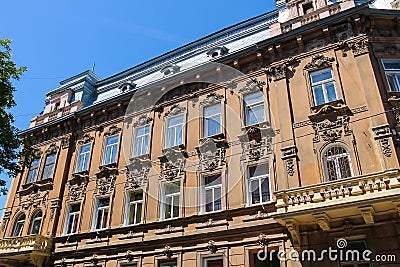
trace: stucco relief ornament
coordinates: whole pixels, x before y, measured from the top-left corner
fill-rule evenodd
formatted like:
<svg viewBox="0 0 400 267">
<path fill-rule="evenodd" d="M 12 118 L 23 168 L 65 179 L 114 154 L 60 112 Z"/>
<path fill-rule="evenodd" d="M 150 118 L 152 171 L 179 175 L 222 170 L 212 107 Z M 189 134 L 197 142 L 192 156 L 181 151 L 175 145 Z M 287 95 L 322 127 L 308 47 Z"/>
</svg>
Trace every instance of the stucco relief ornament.
<svg viewBox="0 0 400 267">
<path fill-rule="evenodd" d="M 61 139 L 61 145 L 62 149 L 67 149 L 69 146 L 71 142 L 72 138 L 71 134 L 66 136 Z"/>
<path fill-rule="evenodd" d="M 95 138 L 91 136 L 87 133 L 77 142 L 79 146 L 80 145 L 81 145 L 89 143 L 93 141 L 94 139 Z"/>
<path fill-rule="evenodd" d="M 309 70 L 316 69 L 329 66 L 336 60 L 332 57 L 326 57 L 322 54 L 320 54 L 312 56 L 312 60 L 304 67 L 304 69 Z"/>
<path fill-rule="evenodd" d="M 46 154 L 52 154 L 57 153 L 57 152 L 59 148 L 56 144 L 53 143 L 53 145 L 52 143 L 46 151 Z"/>
<path fill-rule="evenodd" d="M 3 233 L 5 231 L 7 223 L 9 222 L 11 215 L 12 212 L 10 211 L 5 211 L 3 215 L 3 217 L 1 223 L 0 229 Z"/>
<path fill-rule="evenodd" d="M 98 195 L 105 195 L 109 194 L 114 190 L 116 177 L 118 174 L 118 169 L 114 166 L 101 166 L 99 171 L 96 175 L 96 187 L 94 193 Z"/>
<path fill-rule="evenodd" d="M 184 113 L 186 110 L 186 108 L 181 106 L 178 104 L 174 104 L 170 109 L 170 110 L 166 112 L 164 116 L 167 117 L 169 117 Z"/>
<path fill-rule="evenodd" d="M 241 143 L 242 149 L 242 160 L 256 161 L 271 153 L 272 151 L 272 138 L 275 134 L 271 127 L 270 127 L 268 123 L 265 123 L 258 126 L 244 127 L 242 130 L 242 134 L 238 136 Z"/>
<path fill-rule="evenodd" d="M 125 187 L 130 189 L 134 189 L 145 186 L 147 184 L 148 180 L 148 175 L 151 167 L 151 163 L 150 159 L 146 158 L 137 157 L 130 159 L 130 163 L 126 168 L 126 174 L 127 178 L 125 183 Z"/>
<path fill-rule="evenodd" d="M 208 252 L 209 250 L 211 254 L 215 254 L 217 251 L 217 247 L 215 241 L 211 240 L 210 240 L 207 245 Z"/>
<path fill-rule="evenodd" d="M 382 154 L 387 157 L 390 157 L 392 154 L 392 150 L 391 146 L 390 141 L 389 141 L 392 136 L 391 130 L 390 129 L 390 125 L 386 124 L 384 125 L 377 126 L 372 129 L 374 133 L 375 134 L 374 139 L 378 141 L 380 145 L 382 150 Z"/>
<path fill-rule="evenodd" d="M 200 102 L 200 107 L 209 106 L 211 105 L 220 103 L 220 101 L 225 97 L 222 95 L 220 95 L 214 92 L 212 92 L 206 96 L 206 98 L 201 101 Z"/>
<path fill-rule="evenodd" d="M 358 56 L 369 52 L 369 48 L 368 39 L 369 38 L 365 37 L 364 38 L 356 40 L 353 40 L 346 43 L 349 48 L 353 51 L 354 56 Z"/>
<path fill-rule="evenodd" d="M 48 191 L 41 194 L 41 192 L 33 192 L 30 194 L 26 196 L 21 196 L 20 194 L 20 201 L 22 209 L 29 211 L 40 207 L 42 208 L 46 208 L 46 201 L 49 193 Z"/>
<path fill-rule="evenodd" d="M 322 121 L 313 123 L 312 126 L 314 130 L 314 139 L 313 137 L 314 142 L 319 142 L 321 138 L 327 142 L 334 142 L 342 137 L 343 133 L 346 136 L 350 135 L 352 132 L 349 126 L 350 118 L 347 114 L 342 116 L 338 116 L 335 118 L 327 118 Z"/>
<path fill-rule="evenodd" d="M 225 139 L 220 139 L 206 138 L 200 141 L 200 145 L 196 149 L 198 154 L 199 160 L 199 170 L 206 170 L 211 171 L 221 166 L 225 163 L 226 149 L 229 147 Z"/>
<path fill-rule="evenodd" d="M 239 89 L 238 93 L 241 94 L 247 94 L 255 92 L 262 91 L 264 85 L 265 87 L 266 83 L 265 81 L 259 81 L 256 79 L 251 79 L 246 82 L 245 86 Z"/>
<path fill-rule="evenodd" d="M 138 119 L 133 123 L 133 127 L 137 127 L 144 126 L 152 122 L 153 119 L 149 117 L 148 116 L 147 114 L 144 114 L 140 115 Z"/>
<path fill-rule="evenodd" d="M 69 180 L 67 184 L 68 186 L 68 198 L 70 202 L 80 201 L 84 198 L 86 194 L 86 190 L 88 182 L 88 177 L 87 173 L 76 173 L 75 175 L 74 173 L 72 179 Z"/>
<path fill-rule="evenodd" d="M 274 81 L 280 80 L 286 78 L 287 72 L 287 65 L 284 63 L 281 64 L 273 66 L 269 66 L 266 70 L 267 74 L 269 77 L 269 81 L 275 80 Z"/>
<path fill-rule="evenodd" d="M 108 130 L 104 133 L 104 136 L 111 136 L 119 134 L 121 132 L 121 128 L 118 127 L 114 125 L 112 126 L 110 126 Z"/>
<path fill-rule="evenodd" d="M 166 245 L 164 248 L 163 253 L 169 260 L 172 256 L 172 254 L 171 247 L 169 245 Z"/>
<path fill-rule="evenodd" d="M 263 233 L 259 233 L 261 234 L 258 237 L 258 242 L 260 245 L 260 246 L 264 247 L 268 246 L 269 240 L 267 237 L 267 235 Z"/>
<path fill-rule="evenodd" d="M 162 179 L 168 180 L 172 180 L 178 177 L 184 173 L 184 169 L 186 162 L 187 155 L 186 152 L 178 147 L 173 147 L 175 148 L 168 148 L 163 150 L 163 155 L 159 157 L 161 170 L 160 177 Z"/>
<path fill-rule="evenodd" d="M 134 253 L 130 250 L 128 250 L 125 255 L 125 257 L 128 262 L 132 262 L 134 259 Z"/>
</svg>

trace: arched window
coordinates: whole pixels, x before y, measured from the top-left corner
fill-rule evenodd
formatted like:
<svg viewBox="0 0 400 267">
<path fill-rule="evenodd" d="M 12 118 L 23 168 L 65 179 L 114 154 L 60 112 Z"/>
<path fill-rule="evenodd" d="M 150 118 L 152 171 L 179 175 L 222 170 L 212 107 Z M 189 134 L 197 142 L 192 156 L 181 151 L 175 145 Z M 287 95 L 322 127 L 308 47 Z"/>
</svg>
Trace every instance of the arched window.
<svg viewBox="0 0 400 267">
<path fill-rule="evenodd" d="M 13 236 L 21 236 L 24 226 L 26 217 L 25 214 L 23 214 L 19 216 L 15 223 L 13 232 Z"/>
<path fill-rule="evenodd" d="M 328 181 L 332 181 L 347 178 L 353 176 L 350 155 L 348 151 L 345 147 L 338 145 L 334 145 L 336 146 L 331 146 L 326 149 L 323 153 L 323 159 L 326 177 L 327 177 Z"/>
<path fill-rule="evenodd" d="M 38 211 L 33 218 L 31 223 L 30 234 L 33 235 L 39 234 L 40 229 L 41 225 L 42 217 L 42 211 Z"/>
</svg>

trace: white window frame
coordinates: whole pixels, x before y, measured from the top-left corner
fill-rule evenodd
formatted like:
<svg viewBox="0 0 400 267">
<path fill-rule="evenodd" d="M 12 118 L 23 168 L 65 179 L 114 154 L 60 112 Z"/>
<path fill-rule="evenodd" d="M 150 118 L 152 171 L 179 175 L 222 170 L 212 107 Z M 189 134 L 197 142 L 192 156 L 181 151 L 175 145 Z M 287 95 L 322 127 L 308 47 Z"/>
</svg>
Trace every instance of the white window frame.
<svg viewBox="0 0 400 267">
<path fill-rule="evenodd" d="M 32 230 L 33 232 L 35 222 L 38 221 L 39 221 L 39 229 L 38 233 L 34 234 L 36 235 L 40 233 L 43 216 L 43 212 L 42 211 L 38 211 L 32 219 L 29 232 L 30 235 L 33 235 Z M 40 217 L 36 217 L 40 212 L 41 214 L 41 216 Z"/>
<path fill-rule="evenodd" d="M 272 201 L 271 184 L 269 169 L 269 164 L 267 163 L 260 163 L 259 165 L 266 165 L 266 168 L 268 172 L 267 174 L 250 177 L 250 168 L 254 167 L 258 167 L 255 165 L 248 166 L 247 171 L 248 183 L 247 181 L 248 189 L 248 206 L 255 206 L 260 205 L 271 202 Z M 251 181 L 258 180 L 259 191 L 260 195 L 260 202 L 258 203 L 252 203 Z M 261 184 L 262 179 L 267 179 L 268 181 L 269 198 L 265 201 L 262 200 L 262 186 L 261 188 L 262 182 Z"/>
<path fill-rule="evenodd" d="M 245 124 L 247 126 L 256 125 L 262 123 L 266 121 L 265 107 L 264 94 L 262 91 L 252 92 L 254 93 L 245 94 L 243 97 L 244 112 Z M 264 120 L 262 121 L 257 121 L 256 123 L 250 124 L 249 121 L 249 117 L 248 113 L 250 109 L 254 109 L 254 107 L 258 107 L 261 106 L 263 107 L 264 116 Z M 255 103 L 249 104 L 247 104 L 246 99 L 246 98 L 252 96 L 250 95 L 260 94 L 261 92 L 261 100 Z"/>
<path fill-rule="evenodd" d="M 180 213 L 181 205 L 180 200 L 181 202 L 180 193 L 180 184 L 170 183 L 164 183 L 163 186 L 163 199 L 162 197 L 163 204 L 162 202 L 161 219 L 164 220 L 168 220 L 178 218 L 180 217 Z M 168 218 L 166 218 L 166 216 L 165 211 L 166 213 L 167 198 L 171 198 L 171 204 L 172 206 L 174 202 L 173 202 L 175 198 L 178 198 L 178 214 L 176 217 L 174 213 L 173 216 Z M 169 185 L 174 185 L 178 187 L 179 189 L 179 191 L 175 193 L 166 194 L 166 186 L 168 186 Z M 172 211 L 173 213 L 173 208 Z"/>
<path fill-rule="evenodd" d="M 17 237 L 22 236 L 22 235 L 24 228 L 26 220 L 26 216 L 25 214 L 21 214 L 18 218 L 18 219 L 14 224 L 13 233 L 13 237 Z M 16 233 L 17 229 L 17 225 L 22 225 L 18 234 Z M 19 219 L 22 217 L 24 217 L 24 219 Z"/>
<path fill-rule="evenodd" d="M 184 114 L 179 114 L 174 116 L 168 117 L 166 119 L 166 128 L 165 139 L 165 143 L 164 147 L 166 148 L 178 146 L 184 143 L 184 128 L 185 118 Z M 182 117 L 182 123 L 174 125 L 171 127 L 169 126 L 169 122 L 172 118 L 173 119 L 178 117 Z M 174 144 L 170 146 L 169 143 L 170 138 L 169 134 L 170 132 L 170 128 L 175 128 Z M 180 143 L 177 143 L 177 133 L 180 132 L 175 129 L 179 129 L 179 127 L 181 127 L 182 137 L 182 139 Z"/>
<path fill-rule="evenodd" d="M 81 204 L 79 203 L 70 203 L 68 206 L 68 210 L 66 219 L 64 227 L 64 235 L 71 235 L 77 233 L 78 233 L 78 227 L 80 216 L 81 208 Z M 73 229 L 75 228 L 76 230 L 70 233 L 68 233 L 68 225 L 72 218 L 73 222 L 71 229 Z M 72 211 L 72 207 L 73 205 L 77 205 L 79 206 L 79 210 L 74 212 Z M 77 225 L 75 225 L 75 222 L 76 222 Z M 75 218 L 77 218 L 76 221 L 75 220 Z"/>
<path fill-rule="evenodd" d="M 132 155 L 135 157 L 148 154 L 149 152 L 150 131 L 150 125 L 148 124 L 146 125 L 135 128 L 134 142 L 133 145 L 133 151 Z M 135 152 L 136 152 L 136 146 L 137 142 L 136 142 L 139 137 L 141 140 L 140 151 L 137 155 Z M 138 135 L 138 130 L 141 129 L 145 129 L 143 128 L 148 128 L 148 133 L 146 134 Z M 147 143 L 144 142 L 146 136 L 148 137 L 147 139 Z"/>
<path fill-rule="evenodd" d="M 46 156 L 45 163 L 42 174 L 42 180 L 45 179 L 53 179 L 54 177 L 55 168 L 57 157 L 56 153 L 52 153 L 47 155 Z M 46 171 L 52 164 L 53 166 L 52 171 L 50 177 L 45 177 Z M 47 159 L 52 155 L 54 155 L 54 161 L 49 163 L 48 164 Z"/>
<path fill-rule="evenodd" d="M 201 212 L 202 214 L 219 212 L 223 210 L 223 194 L 224 196 L 223 189 L 222 178 L 222 174 L 213 174 L 215 175 L 209 174 L 211 175 L 204 176 L 202 180 L 203 185 L 202 186 L 201 206 Z M 207 192 L 208 190 L 212 190 L 213 198 L 213 210 L 211 211 L 206 211 L 207 200 L 206 198 Z M 212 185 L 206 186 L 205 181 L 207 177 L 217 176 L 218 175 L 219 175 L 221 179 L 221 183 Z M 214 210 L 214 208 L 216 200 L 215 195 L 215 190 L 220 187 L 221 195 L 221 209 L 219 210 Z"/>
<path fill-rule="evenodd" d="M 117 161 L 118 151 L 119 139 L 119 135 L 112 135 L 114 136 L 109 136 L 105 138 L 104 148 L 103 155 L 103 165 L 106 165 L 114 163 L 118 162 Z M 114 155 L 113 153 L 115 149 L 115 160 L 110 162 L 106 162 L 107 158 L 107 152 L 110 151 L 110 159 L 111 161 Z M 116 143 L 108 144 L 107 146 L 107 140 L 108 140 L 115 137 L 117 137 L 117 141 Z M 108 150 L 109 149 L 111 150 Z"/>
<path fill-rule="evenodd" d="M 76 171 L 77 173 L 81 172 L 86 171 L 89 169 L 89 164 L 91 152 L 92 147 L 90 146 L 93 146 L 89 143 L 90 144 L 84 144 L 79 147 L 77 159 L 76 166 Z M 82 169 L 79 169 L 80 164 L 81 160 L 81 157 L 85 160 L 86 164 L 86 168 L 81 170 Z M 82 153 L 83 148 L 87 146 L 89 146 L 89 150 L 88 152 L 84 152 Z M 83 163 L 82 166 L 84 166 Z"/>
<path fill-rule="evenodd" d="M 333 83 L 333 87 L 334 85 L 336 99 L 334 101 L 338 100 L 338 94 L 334 75 L 332 67 L 328 67 L 323 69 L 312 71 L 309 72 L 311 88 L 315 105 L 317 105 L 317 104 L 316 95 L 314 91 L 314 87 L 321 85 L 324 98 L 324 103 L 319 103 L 318 105 L 324 105 L 324 104 L 332 102 L 332 101 L 329 101 L 326 86 L 326 84 L 331 83 Z M 328 69 L 330 69 L 331 77 L 332 78 L 313 83 L 312 80 L 312 76 L 326 71 Z"/>
<path fill-rule="evenodd" d="M 110 214 L 110 199 L 111 198 L 107 197 L 96 198 L 96 206 L 93 223 L 92 230 L 95 231 L 107 229 L 108 226 L 108 222 Z M 101 215 L 102 219 L 104 218 L 104 214 L 107 209 L 107 216 L 105 221 L 105 225 L 101 225 L 101 227 L 99 228 L 97 228 L 97 224 L 99 217 L 99 212 L 101 212 Z M 101 207 L 99 206 L 101 198 L 102 199 L 108 199 L 108 205 L 103 207 Z M 102 221 L 103 223 L 103 219 Z"/>
<path fill-rule="evenodd" d="M 36 159 L 34 160 L 33 160 L 29 169 L 26 181 L 25 183 L 27 184 L 36 182 L 37 180 L 39 170 L 40 166 L 40 159 Z M 34 162 L 37 162 L 37 166 L 36 164 L 34 167 L 32 167 Z M 32 177 L 31 172 L 35 173 L 34 174 Z M 30 178 L 31 177 L 33 178 Z"/>
<path fill-rule="evenodd" d="M 386 77 L 390 92 L 400 92 L 400 69 L 396 70 L 387 70 L 385 66 L 385 63 L 394 62 L 398 62 L 400 65 L 400 59 L 392 58 L 386 58 L 382 59 L 382 65 L 385 73 L 385 77 Z M 389 81 L 388 75 L 389 76 L 394 76 L 394 86 L 397 88 L 391 88 L 391 84 Z"/>
<path fill-rule="evenodd" d="M 222 107 L 221 103 L 217 103 L 217 104 L 206 106 L 203 109 L 203 135 L 204 137 L 208 137 L 222 133 Z M 215 119 L 213 118 L 219 118 L 219 129 L 217 133 L 210 135 L 207 134 L 207 130 L 209 129 L 208 123 L 211 119 Z M 219 106 L 219 113 L 211 114 L 213 115 L 206 116 L 206 109 L 207 109 L 218 106 Z"/>
<path fill-rule="evenodd" d="M 336 179 L 339 180 L 349 178 L 354 176 L 353 168 L 350 153 L 348 149 L 344 146 L 340 144 L 332 144 L 334 145 L 327 146 L 322 152 L 323 165 L 325 174 L 327 181 L 334 181 L 336 180 L 331 180 L 331 177 L 329 177 L 329 173 L 327 165 L 328 164 L 328 160 L 334 162 L 335 170 L 338 178 Z M 351 175 L 350 177 L 342 178 L 342 173 L 341 175 L 340 169 L 339 158 L 344 158 L 342 157 L 346 156 L 348 160 L 349 164 L 349 167 Z M 335 147 L 339 147 L 342 148 L 347 152 L 342 154 L 326 157 L 325 155 L 328 150 Z M 331 158 L 333 159 L 328 159 Z"/>
<path fill-rule="evenodd" d="M 140 222 L 138 222 L 136 221 L 138 209 L 138 205 L 141 205 L 141 212 L 142 214 L 143 210 L 143 191 L 128 191 L 127 194 L 127 200 L 128 198 L 127 204 L 125 220 L 125 226 L 136 225 L 142 223 L 142 215 L 141 213 L 140 215 Z M 132 224 L 131 225 L 129 221 L 130 209 L 132 205 L 135 205 L 135 208 L 134 223 Z M 142 199 L 140 200 L 131 200 L 131 194 L 140 194 L 142 195 Z"/>
</svg>

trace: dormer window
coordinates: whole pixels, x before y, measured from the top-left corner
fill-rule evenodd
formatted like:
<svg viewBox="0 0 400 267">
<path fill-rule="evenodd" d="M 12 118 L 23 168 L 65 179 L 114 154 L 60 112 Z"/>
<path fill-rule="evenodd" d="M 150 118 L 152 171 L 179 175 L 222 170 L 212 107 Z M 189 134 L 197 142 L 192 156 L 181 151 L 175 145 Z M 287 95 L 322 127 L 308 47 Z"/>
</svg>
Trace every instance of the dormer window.
<svg viewBox="0 0 400 267">
<path fill-rule="evenodd" d="M 211 59 L 213 59 L 226 55 L 228 52 L 228 48 L 227 48 L 224 46 L 220 47 L 216 47 L 212 49 L 207 52 L 207 56 Z"/>
<path fill-rule="evenodd" d="M 123 93 L 127 91 L 129 91 L 136 88 L 136 84 L 132 82 L 126 82 L 124 83 L 118 87 L 121 92 Z"/>
<path fill-rule="evenodd" d="M 313 3 L 312 2 L 308 2 L 308 3 L 303 4 L 303 12 L 304 14 L 308 14 L 314 11 Z"/>
</svg>

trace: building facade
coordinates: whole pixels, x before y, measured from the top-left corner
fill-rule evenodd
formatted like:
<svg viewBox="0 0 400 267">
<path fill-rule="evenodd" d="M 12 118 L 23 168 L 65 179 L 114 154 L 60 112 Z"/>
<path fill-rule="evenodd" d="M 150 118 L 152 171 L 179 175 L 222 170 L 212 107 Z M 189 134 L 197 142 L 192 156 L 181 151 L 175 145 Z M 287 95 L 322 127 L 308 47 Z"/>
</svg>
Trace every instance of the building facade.
<svg viewBox="0 0 400 267">
<path fill-rule="evenodd" d="M 27 170 L 13 180 L 0 227 L 0 266 L 103 266 L 148 267 L 309 266 L 398 266 L 400 262 L 400 179 L 399 167 L 400 97 L 400 27 L 397 1 L 379 1 L 279 0 L 275 10 L 228 28 L 103 80 L 89 70 L 61 82 L 59 86 L 47 94 L 46 107 L 41 115 L 32 119 L 30 128 L 22 133 L 34 137 L 37 156 Z M 371 251 L 371 260 L 323 257 L 319 260 L 298 260 L 289 256 L 313 249 L 318 255 L 329 247 L 342 250 Z"/>
</svg>

